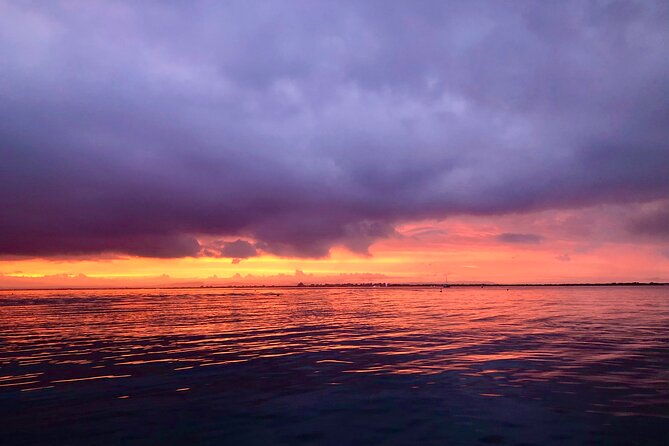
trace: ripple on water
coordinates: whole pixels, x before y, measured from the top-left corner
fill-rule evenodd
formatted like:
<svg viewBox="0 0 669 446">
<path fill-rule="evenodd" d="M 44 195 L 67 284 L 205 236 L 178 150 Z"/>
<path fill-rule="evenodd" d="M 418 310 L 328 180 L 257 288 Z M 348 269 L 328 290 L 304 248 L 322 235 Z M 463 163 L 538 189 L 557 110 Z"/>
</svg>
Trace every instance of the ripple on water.
<svg viewBox="0 0 669 446">
<path fill-rule="evenodd" d="M 315 438 L 333 442 L 345 434 L 331 429 L 343 423 L 353 426 L 350 434 L 379 441 L 389 436 L 396 439 L 498 443 L 514 440 L 542 444 L 559 443 L 567 430 L 570 441 L 608 441 L 630 432 L 648 441 L 666 438 L 669 407 L 669 287 L 571 288 L 450 288 L 440 293 L 439 289 L 280 289 L 269 291 L 211 289 L 164 290 L 0 291 L 0 418 L 11 426 L 18 442 L 46 440 L 26 426 L 35 422 L 33 412 L 39 411 L 43 436 L 78 433 L 89 439 L 98 431 L 115 432 L 118 439 L 145 432 L 146 426 L 166 421 L 145 412 L 158 406 L 184 435 L 195 435 L 180 417 L 198 426 L 198 438 L 214 440 L 224 434 L 253 442 L 308 443 Z M 146 421 L 138 426 L 124 418 L 125 412 Z M 66 428 L 59 424 L 83 416 L 81 423 Z M 248 436 L 254 419 L 258 436 Z"/>
</svg>

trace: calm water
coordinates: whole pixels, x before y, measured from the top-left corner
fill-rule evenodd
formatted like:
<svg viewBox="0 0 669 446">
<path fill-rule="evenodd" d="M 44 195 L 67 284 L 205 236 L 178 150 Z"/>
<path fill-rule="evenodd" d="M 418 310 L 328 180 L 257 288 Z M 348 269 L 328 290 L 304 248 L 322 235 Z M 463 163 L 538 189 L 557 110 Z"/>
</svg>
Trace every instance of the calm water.
<svg viewBox="0 0 669 446">
<path fill-rule="evenodd" d="M 574 288 L 531 288 L 369 289 L 224 289 L 51 291 L 0 292 L 0 444 L 320 444 L 333 445 L 356 444 L 669 444 L 669 287 L 582 287 Z"/>
</svg>

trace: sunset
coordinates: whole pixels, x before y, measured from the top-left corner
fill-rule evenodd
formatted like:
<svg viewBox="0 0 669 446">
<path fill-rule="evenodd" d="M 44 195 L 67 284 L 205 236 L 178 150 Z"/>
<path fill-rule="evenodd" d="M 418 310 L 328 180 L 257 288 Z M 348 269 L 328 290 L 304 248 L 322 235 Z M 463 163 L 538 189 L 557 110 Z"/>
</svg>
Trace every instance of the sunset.
<svg viewBox="0 0 669 446">
<path fill-rule="evenodd" d="M 669 341 L 669 4 L 661 1 L 224 1 L 0 1 L 0 321 L 0 424 L 1 444 L 667 444 Z M 411 406 L 415 419 L 402 411 Z"/>
<path fill-rule="evenodd" d="M 313 284 L 377 282 L 400 283 L 552 283 L 669 282 L 669 247 L 663 247 L 662 234 L 649 233 L 639 224 L 658 219 L 657 232 L 661 232 L 663 201 L 655 200 L 646 203 L 621 205 L 606 204 L 570 209 L 550 210 L 491 216 L 459 216 L 394 224 L 389 233 L 368 243 L 363 253 L 334 243 L 322 257 L 283 256 L 257 249 L 259 242 L 250 238 L 211 239 L 207 237 L 198 239 L 199 245 L 206 246 L 199 255 L 161 258 L 117 253 L 39 257 L 13 256 L 3 261 L 2 282 L 5 288 L 55 287 L 249 285 L 295 285 L 300 282 Z"/>
</svg>

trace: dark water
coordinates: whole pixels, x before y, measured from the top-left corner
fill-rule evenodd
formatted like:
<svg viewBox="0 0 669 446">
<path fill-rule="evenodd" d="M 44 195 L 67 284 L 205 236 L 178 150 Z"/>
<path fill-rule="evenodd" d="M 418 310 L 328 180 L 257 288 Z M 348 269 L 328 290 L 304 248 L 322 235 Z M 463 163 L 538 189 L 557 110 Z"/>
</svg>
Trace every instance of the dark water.
<svg viewBox="0 0 669 446">
<path fill-rule="evenodd" d="M 582 287 L 574 288 L 511 288 L 390 289 L 133 290 L 0 292 L 0 444 L 92 445 L 99 444 L 370 444 L 526 444 L 669 444 L 669 287 Z"/>
</svg>

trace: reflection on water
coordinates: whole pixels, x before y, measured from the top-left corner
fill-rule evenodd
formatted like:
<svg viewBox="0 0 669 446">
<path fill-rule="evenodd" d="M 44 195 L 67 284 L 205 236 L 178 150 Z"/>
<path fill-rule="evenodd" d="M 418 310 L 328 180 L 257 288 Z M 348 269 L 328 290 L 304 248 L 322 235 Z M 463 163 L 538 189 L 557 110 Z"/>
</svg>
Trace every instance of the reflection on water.
<svg viewBox="0 0 669 446">
<path fill-rule="evenodd" d="M 126 442 L 152 444 L 478 444 L 669 444 L 669 287 L 496 288 L 268 289 L 249 290 L 227 289 L 53 291 L 2 291 L 0 297 L 0 444 L 116 444 Z"/>
</svg>

